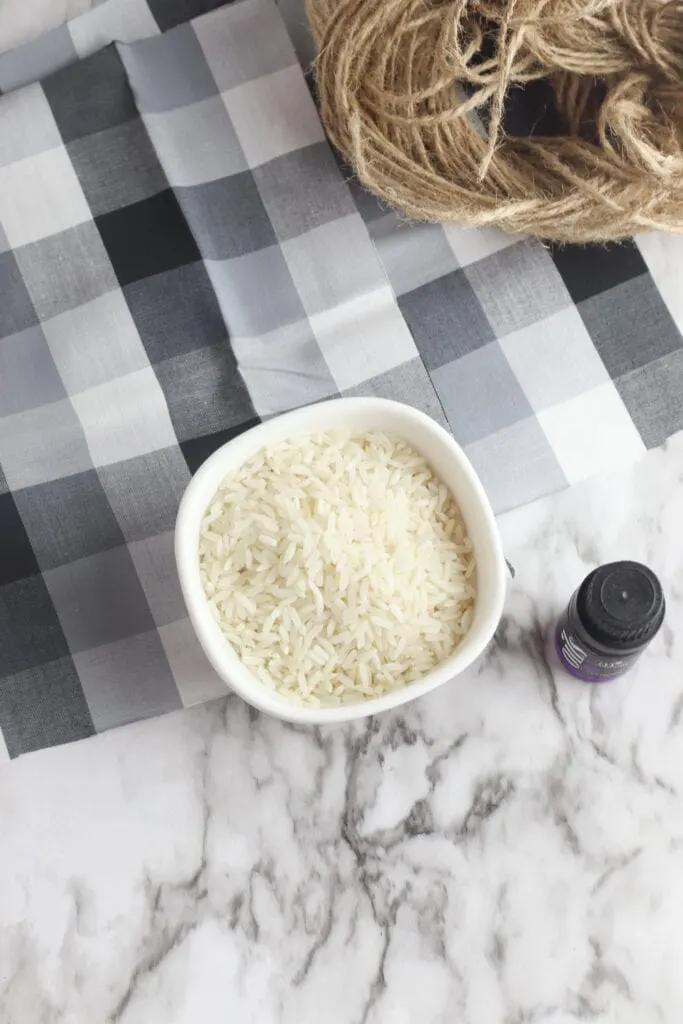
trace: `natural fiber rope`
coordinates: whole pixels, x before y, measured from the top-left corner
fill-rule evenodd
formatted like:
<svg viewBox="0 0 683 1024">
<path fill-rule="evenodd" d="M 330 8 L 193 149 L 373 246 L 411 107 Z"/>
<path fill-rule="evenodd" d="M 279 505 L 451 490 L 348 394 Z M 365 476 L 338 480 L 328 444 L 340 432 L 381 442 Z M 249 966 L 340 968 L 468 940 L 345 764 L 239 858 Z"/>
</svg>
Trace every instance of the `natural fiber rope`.
<svg viewBox="0 0 683 1024">
<path fill-rule="evenodd" d="M 322 118 L 332 140 L 368 189 L 415 218 L 500 228 L 568 242 L 602 241 L 622 238 L 647 229 L 683 230 L 683 0 L 408 0 L 307 0 L 307 10 L 318 51 L 315 68 Z M 522 138 L 504 134 L 501 124 L 508 92 L 535 79 L 548 80 L 565 134 Z"/>
</svg>

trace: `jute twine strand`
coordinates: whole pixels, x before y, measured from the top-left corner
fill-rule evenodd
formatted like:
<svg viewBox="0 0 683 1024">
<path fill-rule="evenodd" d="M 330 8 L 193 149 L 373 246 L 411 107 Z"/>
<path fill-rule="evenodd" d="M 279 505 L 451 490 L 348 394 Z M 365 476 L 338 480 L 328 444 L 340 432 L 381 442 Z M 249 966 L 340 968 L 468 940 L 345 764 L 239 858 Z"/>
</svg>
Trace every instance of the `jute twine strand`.
<svg viewBox="0 0 683 1024">
<path fill-rule="evenodd" d="M 314 0 L 307 0 L 307 10 L 318 53 L 315 70 L 323 120 L 330 137 L 366 187 L 395 207 L 418 219 L 499 228 L 567 242 L 608 241 L 651 229 L 683 231 L 683 0 Z M 564 134 L 515 138 L 504 133 L 501 120 L 509 93 L 536 79 L 547 79 Z"/>
</svg>

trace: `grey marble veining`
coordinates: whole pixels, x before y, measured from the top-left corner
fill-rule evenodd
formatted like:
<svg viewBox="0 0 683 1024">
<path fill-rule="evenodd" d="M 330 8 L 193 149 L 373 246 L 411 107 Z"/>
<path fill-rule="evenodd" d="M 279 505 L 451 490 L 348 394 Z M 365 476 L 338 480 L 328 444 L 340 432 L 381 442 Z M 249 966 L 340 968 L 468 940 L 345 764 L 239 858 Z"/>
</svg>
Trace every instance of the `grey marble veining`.
<svg viewBox="0 0 683 1024">
<path fill-rule="evenodd" d="M 242 1024 L 577 1024 L 678 1024 L 683 1015 L 683 440 L 680 436 L 627 474 L 591 483 L 503 517 L 502 534 L 516 573 L 498 640 L 473 672 L 399 712 L 347 727 L 309 730 L 266 719 L 235 698 L 18 760 L 0 770 L 0 1024 L 209 1024 L 232 1021 Z M 635 672 L 620 682 L 592 688 L 559 671 L 548 643 L 549 625 L 573 588 L 595 563 L 618 557 L 641 558 L 662 574 L 669 603 L 668 621 Z"/>
</svg>

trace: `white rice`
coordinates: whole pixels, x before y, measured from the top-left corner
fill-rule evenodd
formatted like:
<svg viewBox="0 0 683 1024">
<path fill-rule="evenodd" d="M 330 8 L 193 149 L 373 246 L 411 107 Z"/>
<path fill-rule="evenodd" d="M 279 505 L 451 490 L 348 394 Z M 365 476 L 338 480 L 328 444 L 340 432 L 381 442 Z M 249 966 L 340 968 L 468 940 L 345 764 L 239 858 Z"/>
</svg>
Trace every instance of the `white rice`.
<svg viewBox="0 0 683 1024">
<path fill-rule="evenodd" d="M 201 578 L 211 611 L 241 660 L 262 683 L 296 702 L 332 706 L 382 695 L 417 680 L 452 653 L 470 628 L 475 599 L 475 559 L 462 517 L 453 497 L 422 456 L 406 442 L 376 432 L 365 434 L 321 433 L 273 445 L 261 451 L 224 480 L 204 516 L 200 534 L 199 557 Z"/>
</svg>

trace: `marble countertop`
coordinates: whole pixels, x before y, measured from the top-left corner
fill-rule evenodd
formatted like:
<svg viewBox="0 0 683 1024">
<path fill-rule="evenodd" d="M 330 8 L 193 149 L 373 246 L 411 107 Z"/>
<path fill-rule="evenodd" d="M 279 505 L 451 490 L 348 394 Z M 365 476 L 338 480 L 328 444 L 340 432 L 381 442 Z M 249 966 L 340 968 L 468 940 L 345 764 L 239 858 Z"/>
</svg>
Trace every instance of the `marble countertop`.
<svg viewBox="0 0 683 1024">
<path fill-rule="evenodd" d="M 502 517 L 506 553 L 517 569 L 499 639 L 476 670 L 399 712 L 352 726 L 313 730 L 287 725 L 255 714 L 236 697 L 22 759 L 0 768 L 0 1024 L 216 1024 L 231 1021 L 240 1024 L 574 1024 L 679 1024 L 683 1014 L 683 436 L 627 474 L 593 482 Z M 597 563 L 619 557 L 641 558 L 662 575 L 669 603 L 668 621 L 635 672 L 620 682 L 594 687 L 574 681 L 557 668 L 546 641 L 553 618 L 575 585 Z"/>
</svg>

